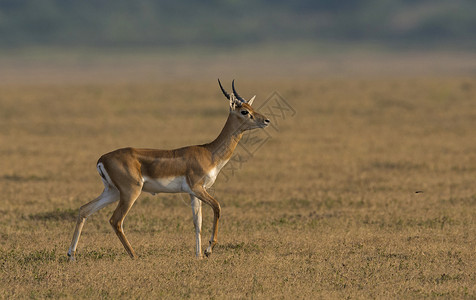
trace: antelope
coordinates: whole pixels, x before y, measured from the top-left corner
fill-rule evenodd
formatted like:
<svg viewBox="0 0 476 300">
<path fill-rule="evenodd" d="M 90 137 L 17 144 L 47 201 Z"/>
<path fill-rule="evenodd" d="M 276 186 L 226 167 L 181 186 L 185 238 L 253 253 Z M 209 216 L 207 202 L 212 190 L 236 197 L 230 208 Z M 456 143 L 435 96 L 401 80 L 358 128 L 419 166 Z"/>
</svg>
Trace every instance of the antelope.
<svg viewBox="0 0 476 300">
<path fill-rule="evenodd" d="M 214 183 L 220 171 L 230 159 L 242 136 L 245 131 L 268 126 L 270 122 L 265 116 L 253 110 L 251 106 L 256 96 L 247 101 L 236 92 L 233 79 L 232 84 L 233 93 L 229 94 L 218 79 L 219 87 L 229 102 L 229 114 L 225 124 L 217 138 L 210 143 L 185 147 L 172 150 L 145 149 L 137 148 L 122 148 L 103 155 L 99 159 L 97 163 L 97 169 L 104 185 L 104 190 L 100 196 L 79 208 L 79 213 L 71 244 L 67 254 L 70 260 L 75 260 L 75 255 L 80 235 L 86 220 L 89 216 L 108 205 L 118 201 L 118 204 L 109 221 L 113 229 L 129 255 L 133 259 L 138 257 L 124 234 L 123 225 L 124 219 L 141 192 L 147 192 L 153 195 L 157 193 L 188 193 L 190 197 L 196 238 L 195 252 L 198 259 L 202 259 L 201 250 L 202 201 L 211 206 L 214 215 L 211 235 L 208 246 L 204 253 L 206 257 L 210 256 L 214 247 L 217 243 L 218 223 L 221 211 L 220 204 L 207 191 Z"/>
</svg>

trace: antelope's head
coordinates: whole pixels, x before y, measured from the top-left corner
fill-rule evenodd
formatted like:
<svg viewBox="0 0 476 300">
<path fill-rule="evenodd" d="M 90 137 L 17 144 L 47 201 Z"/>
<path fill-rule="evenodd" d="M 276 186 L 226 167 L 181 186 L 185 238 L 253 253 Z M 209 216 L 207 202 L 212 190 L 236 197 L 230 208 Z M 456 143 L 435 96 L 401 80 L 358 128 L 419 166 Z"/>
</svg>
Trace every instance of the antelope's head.
<svg viewBox="0 0 476 300">
<path fill-rule="evenodd" d="M 258 128 L 263 128 L 269 125 L 270 120 L 265 116 L 254 110 L 251 106 L 256 96 L 253 96 L 250 100 L 246 100 L 239 95 L 235 89 L 234 84 L 234 79 L 232 82 L 232 87 L 233 93 L 229 94 L 223 87 L 219 79 L 218 80 L 221 90 L 225 96 L 229 100 L 230 110 L 230 116 L 236 119 L 240 124 L 240 128 L 244 131 L 253 129 Z"/>
</svg>

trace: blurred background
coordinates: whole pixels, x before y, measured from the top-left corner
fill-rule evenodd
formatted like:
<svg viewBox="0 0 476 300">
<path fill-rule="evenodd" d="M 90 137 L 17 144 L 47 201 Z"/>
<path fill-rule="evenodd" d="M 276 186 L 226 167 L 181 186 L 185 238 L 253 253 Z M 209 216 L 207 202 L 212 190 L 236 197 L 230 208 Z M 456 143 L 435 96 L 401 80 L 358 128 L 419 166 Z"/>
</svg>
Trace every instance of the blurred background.
<svg viewBox="0 0 476 300">
<path fill-rule="evenodd" d="M 192 76 L 213 77 L 228 72 L 242 76 L 354 76 L 358 74 L 423 74 L 445 72 L 476 74 L 476 2 L 463 0 L 389 0 L 333 1 L 329 0 L 271 1 L 164 1 L 142 0 L 135 1 L 1 0 L 0 5 L 0 81 L 25 80 L 90 80 L 112 78 L 125 80 L 136 79 L 142 80 Z"/>
<path fill-rule="evenodd" d="M 453 0 L 389 0 L 333 1 L 329 0 L 273 1 L 160 1 L 147 0 L 129 1 L 85 1 L 51 0 L 38 1 L 30 0 L 6 0 L 0 2 L 1 14 L 0 31 L 2 35 L 1 45 L 5 48 L 40 46 L 75 47 L 81 46 L 98 47 L 187 47 L 204 46 L 216 48 L 239 47 L 268 44 L 281 45 L 291 43 L 301 44 L 305 42 L 363 42 L 381 44 L 390 47 L 405 48 L 409 47 L 472 48 L 476 45 L 476 5 L 475 1 Z"/>
<path fill-rule="evenodd" d="M 0 5 L 0 80 L 4 82 L 22 80 L 58 81 L 131 80 L 153 80 L 178 77 L 214 77 L 218 75 L 259 76 L 354 76 L 358 74 L 412 74 L 457 73 L 476 74 L 476 2 L 461 0 L 389 0 L 333 1 L 329 0 L 271 1 L 164 1 L 142 0 L 135 1 L 1 0 Z"/>
</svg>

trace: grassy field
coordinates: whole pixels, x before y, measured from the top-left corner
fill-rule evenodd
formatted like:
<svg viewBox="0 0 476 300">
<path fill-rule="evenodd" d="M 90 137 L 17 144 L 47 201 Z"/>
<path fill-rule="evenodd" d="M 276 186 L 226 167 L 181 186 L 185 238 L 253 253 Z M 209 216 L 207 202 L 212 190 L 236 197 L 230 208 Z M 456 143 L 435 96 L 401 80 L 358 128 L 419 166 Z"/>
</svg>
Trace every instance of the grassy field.
<svg viewBox="0 0 476 300">
<path fill-rule="evenodd" d="M 3 84 L 0 89 L 0 188 L 2 195 L 0 210 L 0 298 L 9 298 L 385 298 L 476 298 L 476 79 L 472 77 L 416 77 L 395 78 L 303 79 L 239 79 L 238 86 L 242 96 L 259 95 L 254 105 L 269 116 L 275 127 L 252 134 L 238 150 L 234 164 L 220 175 L 211 191 L 223 207 L 217 245 L 211 257 L 200 261 L 194 259 L 194 233 L 191 210 L 187 195 L 142 195 L 125 220 L 124 230 L 140 258 L 134 261 L 129 258 L 107 221 L 116 205 L 105 208 L 87 220 L 79 244 L 76 263 L 69 263 L 66 258 L 79 206 L 98 196 L 103 186 L 94 164 L 101 154 L 123 146 L 163 148 L 167 149 L 210 141 L 218 134 L 227 117 L 227 104 L 214 80 L 135 82 L 36 84 L 32 81 Z M 203 238 L 206 244 L 211 227 L 212 209 L 204 205 Z M 277 90 L 286 102 L 276 96 L 264 101 Z M 285 112 L 275 108 L 287 104 Z"/>
</svg>

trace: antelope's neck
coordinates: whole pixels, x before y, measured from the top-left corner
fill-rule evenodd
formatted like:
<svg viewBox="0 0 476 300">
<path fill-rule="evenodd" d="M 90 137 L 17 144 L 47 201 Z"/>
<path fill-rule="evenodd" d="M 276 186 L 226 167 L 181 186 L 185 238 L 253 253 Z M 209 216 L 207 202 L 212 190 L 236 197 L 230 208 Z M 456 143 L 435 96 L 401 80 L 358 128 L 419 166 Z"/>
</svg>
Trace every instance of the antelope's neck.
<svg viewBox="0 0 476 300">
<path fill-rule="evenodd" d="M 243 134 L 243 132 L 240 127 L 240 123 L 236 117 L 230 114 L 222 130 L 216 139 L 210 143 L 206 145 L 212 154 L 212 158 L 214 163 L 219 164 L 228 161 L 231 157 Z"/>
</svg>

